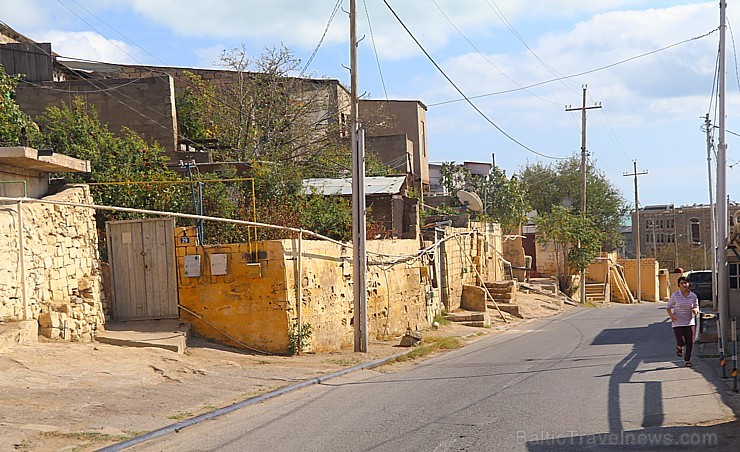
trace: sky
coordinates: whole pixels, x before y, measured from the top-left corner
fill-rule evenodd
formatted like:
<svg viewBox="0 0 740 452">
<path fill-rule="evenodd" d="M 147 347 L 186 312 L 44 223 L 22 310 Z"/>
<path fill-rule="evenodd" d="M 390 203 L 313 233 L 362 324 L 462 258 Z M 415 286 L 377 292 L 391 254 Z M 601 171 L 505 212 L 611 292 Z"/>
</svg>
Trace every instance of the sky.
<svg viewBox="0 0 740 452">
<path fill-rule="evenodd" d="M 493 161 L 511 175 L 531 163 L 556 164 L 561 159 L 581 154 L 581 112 L 565 110 L 582 106 L 583 86 L 587 86 L 587 101 L 588 110 L 586 133 L 589 159 L 634 207 L 633 169 L 648 173 L 638 177 L 640 206 L 667 204 L 685 205 L 709 203 L 707 135 L 703 129 L 705 115 L 718 125 L 717 84 L 719 1 L 622 0 L 357 0 L 359 92 L 366 98 L 419 100 L 426 105 L 430 162 Z M 284 45 L 300 60 L 305 76 L 336 79 L 349 87 L 349 0 L 0 0 L 0 20 L 33 40 L 52 43 L 52 51 L 65 57 L 117 63 L 209 68 L 218 68 L 221 52 L 244 46 L 250 56 L 257 58 L 267 49 Z M 733 201 L 740 198 L 740 104 L 740 84 L 733 26 L 740 23 L 740 4 L 728 0 L 726 125 L 727 131 L 727 193 Z M 712 152 L 712 180 L 716 187 L 716 147 Z M 715 145 L 719 135 L 713 127 Z"/>
</svg>

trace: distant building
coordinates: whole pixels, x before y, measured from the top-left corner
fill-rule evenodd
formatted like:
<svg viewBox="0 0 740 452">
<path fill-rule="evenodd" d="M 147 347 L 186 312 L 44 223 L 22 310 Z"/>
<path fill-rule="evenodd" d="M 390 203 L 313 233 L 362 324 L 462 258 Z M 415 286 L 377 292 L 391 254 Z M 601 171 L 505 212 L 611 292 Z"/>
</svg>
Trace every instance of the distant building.
<svg viewBox="0 0 740 452">
<path fill-rule="evenodd" d="M 430 186 L 428 152 L 428 142 L 426 122 L 426 113 L 427 107 L 419 100 L 374 100 L 364 99 L 359 101 L 359 108 L 358 113 L 363 125 L 367 132 L 367 136 L 375 138 L 367 141 L 368 149 L 379 155 L 383 163 L 393 167 L 410 165 L 413 187 L 427 192 Z M 381 137 L 396 137 L 387 141 L 396 141 L 391 148 L 378 146 Z M 403 135 L 411 144 L 411 148 L 406 144 Z"/>
<path fill-rule="evenodd" d="M 631 212 L 632 220 L 632 235 L 639 229 L 641 257 L 653 257 L 658 259 L 662 268 L 675 268 L 680 267 L 686 270 L 706 269 L 711 266 L 711 213 L 709 205 L 689 205 L 677 207 L 672 204 L 646 206 L 639 211 L 640 225 L 636 224 L 635 212 Z M 731 202 L 729 208 L 730 217 L 740 209 L 740 205 Z M 636 256 L 634 243 L 630 250 Z"/>
</svg>

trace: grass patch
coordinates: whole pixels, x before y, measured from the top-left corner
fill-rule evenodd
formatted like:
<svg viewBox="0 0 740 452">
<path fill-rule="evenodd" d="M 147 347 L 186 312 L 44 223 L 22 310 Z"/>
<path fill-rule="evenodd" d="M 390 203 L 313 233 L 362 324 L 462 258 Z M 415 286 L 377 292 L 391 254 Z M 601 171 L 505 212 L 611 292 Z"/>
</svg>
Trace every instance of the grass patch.
<svg viewBox="0 0 740 452">
<path fill-rule="evenodd" d="M 331 364 L 335 364 L 341 366 L 353 366 L 358 364 L 362 361 L 358 358 L 344 358 L 340 359 L 331 359 L 326 361 Z"/>
<path fill-rule="evenodd" d="M 194 416 L 193 415 L 193 414 L 189 412 L 181 412 L 166 417 L 169 419 L 176 420 L 182 420 L 187 419 Z"/>
<path fill-rule="evenodd" d="M 111 442 L 117 443 L 128 440 L 138 435 L 138 433 L 129 433 L 125 435 L 113 435 L 96 432 L 73 432 L 69 433 L 53 432 L 43 432 L 40 436 L 50 437 L 70 439 L 79 441 L 83 441 L 92 444 L 104 442 L 106 443 Z M 83 446 L 83 444 L 72 450 L 83 450 L 79 448 Z"/>
<path fill-rule="evenodd" d="M 261 360 L 257 361 L 257 364 L 263 365 L 267 364 L 270 364 L 270 361 L 266 360 Z"/>
<path fill-rule="evenodd" d="M 428 340 L 428 343 L 423 343 L 408 353 L 398 357 L 391 362 L 404 362 L 418 359 L 439 351 L 445 351 L 460 348 L 462 344 L 459 338 L 454 336 L 448 337 L 434 337 Z"/>
<path fill-rule="evenodd" d="M 433 321 L 439 323 L 439 325 L 448 325 L 452 322 L 444 316 L 447 314 L 444 311 L 443 312 L 435 315 Z"/>
</svg>

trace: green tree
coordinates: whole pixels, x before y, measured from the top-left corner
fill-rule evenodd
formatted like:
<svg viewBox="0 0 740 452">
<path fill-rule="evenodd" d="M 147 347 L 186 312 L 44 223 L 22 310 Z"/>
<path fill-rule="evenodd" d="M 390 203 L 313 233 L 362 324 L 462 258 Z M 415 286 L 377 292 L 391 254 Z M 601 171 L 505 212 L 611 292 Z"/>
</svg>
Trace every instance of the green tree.
<svg viewBox="0 0 740 452">
<path fill-rule="evenodd" d="M 482 213 L 483 219 L 487 219 L 501 224 L 505 231 L 514 230 L 521 225 L 524 220 L 526 212 L 528 208 L 522 184 L 517 177 L 507 177 L 506 172 L 498 167 L 494 166 L 488 175 L 473 175 L 468 168 L 457 165 L 453 162 L 445 162 L 442 166 L 440 173 L 441 185 L 455 198 L 459 190 L 473 191 L 482 199 L 484 209 Z"/>
<path fill-rule="evenodd" d="M 15 88 L 21 77 L 20 75 L 12 76 L 7 75 L 3 66 L 0 64 L 0 145 L 7 146 L 17 146 L 21 144 L 22 136 L 25 132 L 25 138 L 31 142 L 35 141 L 39 129 L 29 116 L 22 111 L 15 101 Z"/>
<path fill-rule="evenodd" d="M 572 209 L 561 206 L 555 206 L 548 212 L 539 214 L 536 220 L 537 230 L 537 241 L 542 244 L 555 246 L 556 261 L 559 271 L 558 278 L 560 287 L 563 292 L 570 295 L 573 289 L 571 276 L 587 268 L 599 254 L 604 237 L 604 233 L 600 229 L 593 221 Z"/>
<path fill-rule="evenodd" d="M 577 208 L 581 205 L 581 184 L 580 157 L 574 156 L 551 165 L 545 165 L 538 163 L 527 165 L 520 172 L 520 179 L 525 188 L 527 203 L 540 214 L 548 213 L 558 206 L 568 207 L 573 206 Z M 586 170 L 586 215 L 596 228 L 602 232 L 603 248 L 610 250 L 615 248 L 623 241 L 620 232 L 621 220 L 628 211 L 628 205 L 616 187 L 592 164 L 588 164 Z"/>
<path fill-rule="evenodd" d="M 153 210 L 182 211 L 193 211 L 188 206 L 188 193 L 183 186 L 160 184 L 136 184 L 141 182 L 168 181 L 178 179 L 177 174 L 167 169 L 164 164 L 166 158 L 162 149 L 148 144 L 131 130 L 123 128 L 120 136 L 116 136 L 101 123 L 94 108 L 87 106 L 81 98 L 74 98 L 70 106 L 62 104 L 48 108 L 38 119 L 45 126 L 37 145 L 52 148 L 56 152 L 91 161 L 91 174 L 70 173 L 65 175 L 70 182 L 92 182 L 103 183 L 117 182 L 121 184 L 94 186 L 91 190 L 94 202 L 100 204 Z M 103 229 L 105 221 L 141 217 L 138 215 L 107 211 L 98 211 L 96 215 L 99 228 Z"/>
</svg>

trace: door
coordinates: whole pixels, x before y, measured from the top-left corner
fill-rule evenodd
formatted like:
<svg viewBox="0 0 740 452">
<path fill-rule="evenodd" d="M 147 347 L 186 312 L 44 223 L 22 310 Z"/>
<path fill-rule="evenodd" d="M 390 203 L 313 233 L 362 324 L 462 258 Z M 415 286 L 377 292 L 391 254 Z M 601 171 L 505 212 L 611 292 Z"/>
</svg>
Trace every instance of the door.
<svg viewBox="0 0 740 452">
<path fill-rule="evenodd" d="M 174 218 L 158 218 L 154 219 L 119 221 L 106 222 L 106 229 L 110 265 L 113 300 L 112 307 L 112 317 L 118 321 L 178 318 L 178 299 L 174 234 Z"/>
</svg>

